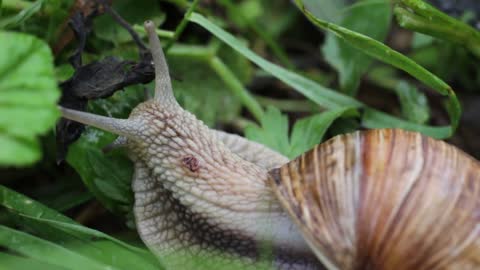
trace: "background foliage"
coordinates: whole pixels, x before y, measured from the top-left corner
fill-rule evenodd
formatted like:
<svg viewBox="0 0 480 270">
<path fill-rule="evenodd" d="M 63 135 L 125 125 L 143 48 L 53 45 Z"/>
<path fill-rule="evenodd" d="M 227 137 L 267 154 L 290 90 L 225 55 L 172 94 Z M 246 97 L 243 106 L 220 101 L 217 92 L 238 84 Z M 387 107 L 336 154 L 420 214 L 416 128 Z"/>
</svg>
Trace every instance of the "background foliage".
<svg viewBox="0 0 480 270">
<path fill-rule="evenodd" d="M 150 0 L 138 1 L 114 0 L 113 7 L 143 37 L 142 21 L 151 19 L 160 25 L 159 35 L 165 45 L 176 97 L 182 105 L 211 127 L 241 134 L 292 158 L 334 135 L 366 128 L 394 127 L 418 131 L 433 137 L 449 140 L 478 158 L 480 154 L 480 125 L 476 119 L 480 111 L 479 83 L 480 34 L 477 30 L 480 11 L 475 1 L 367 0 L 306 0 L 302 1 L 244 0 L 195 1 L 179 0 Z M 112 135 L 90 127 L 70 149 L 66 164 L 55 163 L 55 139 L 53 129 L 59 114 L 56 104 L 61 94 L 57 85 L 74 74 L 68 60 L 75 48 L 75 39 L 68 30 L 67 21 L 77 11 L 82 11 L 81 0 L 0 0 L 0 269 L 159 269 L 161 265 L 143 245 L 136 234 L 132 213 L 133 196 L 130 186 L 132 166 L 122 149 L 104 153 L 102 149 L 116 138 Z M 86 63 L 112 55 L 124 59 L 137 59 L 137 50 L 129 34 L 105 14 L 95 19 L 84 57 Z M 128 87 L 109 98 L 90 102 L 87 110 L 98 114 L 125 117 L 143 98 L 144 88 L 151 89 L 151 84 Z M 462 116 L 460 102 L 464 108 Z"/>
</svg>

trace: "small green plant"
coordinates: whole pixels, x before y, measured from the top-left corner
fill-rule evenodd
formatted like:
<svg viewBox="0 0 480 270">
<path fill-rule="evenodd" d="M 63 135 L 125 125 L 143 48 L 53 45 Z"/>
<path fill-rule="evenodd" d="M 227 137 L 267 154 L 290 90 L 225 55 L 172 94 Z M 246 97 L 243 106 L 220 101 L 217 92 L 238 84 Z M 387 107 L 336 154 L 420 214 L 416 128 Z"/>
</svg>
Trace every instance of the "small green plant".
<svg viewBox="0 0 480 270">
<path fill-rule="evenodd" d="M 143 21 L 150 19 L 161 25 L 157 32 L 162 41 L 174 79 L 173 86 L 180 104 L 211 127 L 236 132 L 292 158 L 334 135 L 364 128 L 399 128 L 416 131 L 444 140 L 454 135 L 461 118 L 460 103 L 453 88 L 478 96 L 480 68 L 476 64 L 480 55 L 480 32 L 460 19 L 451 17 L 422 0 L 360 0 L 356 1 L 310 0 L 280 3 L 272 0 L 210 1 L 165 0 L 149 1 L 114 1 L 113 8 L 131 24 L 138 35 L 144 38 Z M 0 269 L 162 269 L 162 264 L 142 243 L 136 234 L 132 211 L 134 194 L 131 189 L 132 165 L 123 150 L 102 151 L 116 138 L 111 134 L 89 127 L 70 148 L 64 165 L 56 166 L 54 126 L 60 116 L 57 105 L 61 95 L 58 85 L 73 75 L 68 59 L 74 52 L 75 39 L 68 34 L 67 20 L 73 16 L 67 10 L 87 12 L 86 8 L 65 0 L 52 1 L 0 0 L 0 167 Z M 137 49 L 129 33 L 105 14 L 94 19 L 83 60 L 89 63 L 110 56 L 126 59 L 137 58 Z M 88 111 L 120 118 L 126 118 L 134 106 L 143 101 L 145 88 L 152 89 L 152 84 L 130 86 L 108 98 L 88 101 Z M 394 49 L 393 39 L 400 30 L 391 28 L 395 24 L 409 31 L 411 39 L 398 39 L 394 42 L 406 43 L 408 48 Z M 64 43 L 63 49 L 54 53 L 48 48 L 56 48 Z M 451 62 L 441 60 L 446 56 Z"/>
</svg>

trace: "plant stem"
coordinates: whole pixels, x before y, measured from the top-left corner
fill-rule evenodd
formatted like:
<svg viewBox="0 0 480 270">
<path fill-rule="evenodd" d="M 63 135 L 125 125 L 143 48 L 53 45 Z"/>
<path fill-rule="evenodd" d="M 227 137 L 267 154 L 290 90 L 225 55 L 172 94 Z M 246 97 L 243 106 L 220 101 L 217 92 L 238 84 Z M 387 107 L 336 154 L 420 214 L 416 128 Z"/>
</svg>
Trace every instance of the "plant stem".
<svg viewBox="0 0 480 270">
<path fill-rule="evenodd" d="M 177 41 L 179 37 L 183 32 L 189 21 L 189 19 L 192 13 L 195 9 L 199 1 L 200 0 L 193 0 L 193 1 L 188 9 L 185 14 L 184 17 L 180 23 L 177 27 L 173 36 L 168 42 L 165 47 L 164 49 L 165 53 L 170 49 L 173 44 Z"/>
<path fill-rule="evenodd" d="M 34 5 L 36 4 L 36 2 L 32 2 L 21 0 L 4 0 L 1 4 L 1 9 L 16 11 L 21 11 L 30 8 Z M 48 5 L 48 1 L 46 1 L 42 3 L 42 7 L 41 9 L 36 15 L 43 17 L 53 14 L 54 10 L 51 5 Z"/>
<path fill-rule="evenodd" d="M 242 117 L 238 117 L 233 120 L 232 119 L 231 125 L 236 129 L 240 131 L 244 132 L 245 128 L 250 125 L 255 125 L 255 122 L 252 121 L 248 119 Z"/>
<path fill-rule="evenodd" d="M 277 57 L 279 61 L 289 69 L 293 70 L 295 67 L 288 57 L 286 53 L 277 43 L 270 35 L 254 22 L 249 22 L 250 27 L 259 35 L 270 48 L 275 56 Z"/>
<path fill-rule="evenodd" d="M 399 80 L 399 79 L 394 76 L 393 69 L 392 71 L 391 69 L 392 73 L 385 73 L 391 70 L 385 70 L 390 68 L 389 67 L 379 66 L 381 67 L 375 67 L 370 70 L 366 75 L 366 79 L 372 83 L 385 89 L 389 91 L 394 92 Z"/>
<path fill-rule="evenodd" d="M 174 34 L 174 32 L 165 30 L 157 29 L 156 28 L 156 32 L 159 37 L 164 38 L 170 39 L 173 38 Z M 134 30 L 142 34 L 146 34 L 144 27 L 137 24 L 136 23 L 133 27 Z"/>
<path fill-rule="evenodd" d="M 178 6 L 182 8 L 186 8 L 188 5 L 188 0 L 166 0 L 164 1 L 169 2 Z"/>
<path fill-rule="evenodd" d="M 168 53 L 169 56 L 174 56 L 187 57 L 193 60 L 194 59 L 200 60 L 206 62 L 208 62 L 211 58 L 215 56 L 215 52 L 209 47 L 202 46 L 196 45 L 188 45 L 180 44 L 176 43 Z"/>
<path fill-rule="evenodd" d="M 213 56 L 208 63 L 210 66 L 224 82 L 249 110 L 255 118 L 259 121 L 263 116 L 264 112 L 261 106 L 242 84 L 232 71 L 228 68 L 220 58 L 216 56 Z"/>
<path fill-rule="evenodd" d="M 279 46 L 275 40 L 275 38 L 271 36 L 268 32 L 263 30 L 255 21 L 246 19 L 241 12 L 237 10 L 239 8 L 229 0 L 222 0 L 218 3 L 228 8 L 229 12 L 234 13 L 242 19 L 246 24 L 249 27 L 259 36 L 272 51 L 272 52 L 280 62 L 284 65 L 289 69 L 293 70 L 295 66 L 293 64 L 289 59 L 288 56 L 281 46 Z"/>
<path fill-rule="evenodd" d="M 1 7 L 6 9 L 13 10 L 22 10 L 29 7 L 33 5 L 33 2 L 30 2 L 22 0 L 3 0 L 2 5 Z"/>
<path fill-rule="evenodd" d="M 257 99 L 259 103 L 265 107 L 270 105 L 276 107 L 282 111 L 299 112 L 320 112 L 320 107 L 316 105 L 312 102 L 308 100 L 299 100 L 281 99 L 277 99 L 261 96 L 255 95 L 255 99 Z"/>
</svg>

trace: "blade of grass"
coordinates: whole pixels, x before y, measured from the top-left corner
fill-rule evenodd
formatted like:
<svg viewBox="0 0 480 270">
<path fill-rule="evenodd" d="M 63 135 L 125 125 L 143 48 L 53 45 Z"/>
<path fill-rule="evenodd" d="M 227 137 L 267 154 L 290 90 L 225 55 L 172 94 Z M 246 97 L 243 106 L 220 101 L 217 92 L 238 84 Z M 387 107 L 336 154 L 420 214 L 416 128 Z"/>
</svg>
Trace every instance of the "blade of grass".
<svg viewBox="0 0 480 270">
<path fill-rule="evenodd" d="M 373 61 L 371 57 L 354 48 L 332 33 L 327 33 L 322 48 L 323 55 L 325 59 L 338 73 L 339 89 L 344 93 L 350 96 L 356 96 L 363 76 L 370 68 Z M 391 15 L 391 6 L 389 0 L 358 0 L 352 5 L 345 7 L 338 15 L 339 19 L 338 24 L 344 27 L 366 35 L 379 41 L 384 41 L 390 29 Z M 315 14 L 319 13 L 318 9 L 310 11 Z M 309 1 L 305 4 L 308 6 Z M 368 16 L 368 20 L 364 19 Z"/>
<path fill-rule="evenodd" d="M 94 230 L 76 223 L 75 221 L 50 208 L 23 195 L 5 187 L 0 184 L 0 205 L 12 212 L 23 217 L 43 222 L 62 229 L 64 231 L 74 235 L 80 234 L 91 237 L 105 239 L 116 243 L 132 251 L 145 253 L 146 251 L 137 247 L 133 246 L 108 235 L 102 232 Z"/>
<path fill-rule="evenodd" d="M 159 262 L 151 253 L 144 249 L 126 245 L 122 242 L 114 238 L 108 240 L 96 231 L 82 226 L 48 220 L 21 215 L 17 215 L 19 221 L 18 223 L 24 231 L 32 232 L 39 237 L 47 241 L 60 244 L 64 247 L 81 255 L 104 264 L 122 269 L 131 269 L 136 268 L 148 270 L 155 270 L 160 267 Z"/>
<path fill-rule="evenodd" d="M 346 109 L 336 109 L 312 115 L 308 117 L 298 120 L 293 126 L 290 138 L 290 152 L 287 157 L 293 158 L 298 156 L 307 151 L 313 147 L 317 144 L 321 143 L 326 132 L 335 119 L 341 117 L 345 113 Z"/>
<path fill-rule="evenodd" d="M 44 2 L 43 0 L 37 0 L 37 1 L 33 3 L 30 7 L 24 9 L 20 12 L 10 17 L 4 18 L 0 20 L 0 28 L 7 29 L 9 29 L 20 26 L 22 24 L 41 10 L 42 6 Z"/>
<path fill-rule="evenodd" d="M 0 252 L 0 270 L 20 270 L 24 269 L 47 270 L 67 270 L 67 268 L 59 266 L 38 261 L 33 259 Z"/>
<path fill-rule="evenodd" d="M 155 31 L 160 38 L 172 39 L 174 36 L 174 32 L 173 32 L 166 30 L 158 29 L 158 27 Z M 141 35 L 146 35 L 146 32 L 143 26 L 136 24 L 134 26 L 133 24 L 133 29 L 138 33 L 143 34 Z"/>
<path fill-rule="evenodd" d="M 85 192 L 66 192 L 68 193 L 63 193 L 58 196 L 54 198 L 51 198 L 47 201 L 43 201 L 45 204 L 54 209 L 61 212 L 72 208 L 93 199 L 94 197 L 91 193 Z"/>
<path fill-rule="evenodd" d="M 480 57 L 480 32 L 463 22 L 451 17 L 425 2 L 420 0 L 401 0 L 395 7 L 395 13 L 397 20 L 401 26 L 407 29 L 419 32 L 445 40 L 451 41 L 464 46 L 469 49 L 472 53 L 478 57 Z"/>
<path fill-rule="evenodd" d="M 164 49 L 164 51 L 166 54 L 173 44 L 177 41 L 179 37 L 183 32 L 189 21 L 189 19 L 191 15 L 195 9 L 199 1 L 200 0 L 194 0 L 190 5 L 184 16 L 184 17 L 180 23 L 177 27 L 172 38 L 172 39 L 169 40 Z"/>
<path fill-rule="evenodd" d="M 30 198 L 23 195 L 5 187 L 0 184 L 0 206 L 4 207 L 8 210 L 28 216 L 39 218 L 43 218 L 71 224 L 76 224 L 76 222 L 68 217 L 47 207 L 42 204 L 35 201 Z"/>
<path fill-rule="evenodd" d="M 218 38 L 270 74 L 299 92 L 317 104 L 327 109 L 350 108 L 365 108 L 370 109 L 368 114 L 363 117 L 363 121 L 366 125 L 366 127 L 375 128 L 380 126 L 392 128 L 401 122 L 405 129 L 421 132 L 426 135 L 436 138 L 441 139 L 448 137 L 452 132 L 451 127 L 433 127 L 424 125 L 412 124 L 406 125 L 404 120 L 386 114 L 369 108 L 364 104 L 354 99 L 322 86 L 296 73 L 287 70 L 264 59 L 256 54 L 244 45 L 233 36 L 208 20 L 200 14 L 193 13 L 190 19 L 210 32 Z M 374 122 L 380 120 L 386 115 L 392 119 L 389 126 L 387 122 Z M 454 105 L 454 111 L 458 111 L 459 105 Z M 457 102 L 456 98 L 452 99 Z"/>
<path fill-rule="evenodd" d="M 451 124 L 451 130 L 449 135 L 453 134 L 454 130 L 457 128 L 461 112 L 460 104 L 452 88 L 442 80 L 409 58 L 380 42 L 369 37 L 329 22 L 324 21 L 316 17 L 305 8 L 301 0 L 295 0 L 296 4 L 309 20 L 318 27 L 331 32 L 348 43 L 352 46 L 377 59 L 404 71 L 416 78 L 439 93 L 448 97 L 447 106 Z"/>
<path fill-rule="evenodd" d="M 96 270 L 111 270 L 118 269 L 92 260 L 69 250 L 59 245 L 39 238 L 29 234 L 0 225 L 0 245 L 11 250 L 38 260 L 44 262 L 60 266 L 64 266 L 70 269 L 77 270 L 89 269 Z"/>
<path fill-rule="evenodd" d="M 140 268 L 153 270 L 159 268 L 159 262 L 148 250 L 131 245 L 99 231 L 83 226 L 45 206 L 22 195 L 6 188 L 0 185 L 0 204 L 6 207 L 14 217 L 17 217 L 17 224 L 30 230 L 41 236 L 43 241 L 53 241 L 55 243 L 62 243 L 63 248 L 68 246 L 81 255 L 92 260 L 101 262 L 110 266 L 116 266 L 121 268 L 130 265 L 129 269 L 135 266 Z M 116 258 L 117 255 L 122 253 L 121 258 Z M 107 247 L 111 252 L 106 251 L 103 247 Z M 5 244 L 0 239 L 0 245 Z"/>
<path fill-rule="evenodd" d="M 149 252 L 148 251 L 135 246 L 131 245 L 119 240 L 104 233 L 81 225 L 67 223 L 59 221 L 51 220 L 42 218 L 38 218 L 30 216 L 19 214 L 22 217 L 38 221 L 45 224 L 48 224 L 65 232 L 76 236 L 77 237 L 82 237 L 84 238 L 89 237 L 93 237 L 99 239 L 103 239 L 108 240 L 134 252 L 145 254 Z"/>
<path fill-rule="evenodd" d="M 3 0 L 2 3 L 2 8 L 3 8 L 7 10 L 14 10 L 16 11 L 30 8 L 36 3 L 23 0 Z"/>
<path fill-rule="evenodd" d="M 76 241 L 62 242 L 62 245 L 68 249 L 110 266 L 126 270 L 131 269 L 154 270 L 164 269 L 159 264 L 157 259 L 151 253 L 145 254 L 132 253 L 132 252 L 110 241 L 102 240 L 91 240 L 93 241 L 84 242 Z"/>
<path fill-rule="evenodd" d="M 252 95 L 247 91 L 239 80 L 225 64 L 220 58 L 215 56 L 211 58 L 208 62 L 210 66 L 219 76 L 224 82 L 224 83 L 228 85 L 232 91 L 241 101 L 249 110 L 254 116 L 257 120 L 261 119 L 264 113 L 262 108 Z"/>
<path fill-rule="evenodd" d="M 289 71 L 266 60 L 256 54 L 241 43 L 234 37 L 198 13 L 193 13 L 189 20 L 198 24 L 209 31 L 221 40 L 239 52 L 266 71 L 279 79 L 288 85 L 296 89 L 301 93 L 324 108 L 333 109 L 343 107 L 361 107 L 363 104 L 354 99 L 340 94 L 335 91 L 319 85 L 313 81 L 301 76 L 296 73 Z"/>
<path fill-rule="evenodd" d="M 242 11 L 238 11 L 238 4 L 234 3 L 230 0 L 222 0 L 217 2 L 222 5 L 225 6 L 229 13 L 234 13 L 244 21 L 265 43 L 270 48 L 272 52 L 282 64 L 288 68 L 288 69 L 293 70 L 295 67 L 288 57 L 286 53 L 282 47 L 278 45 L 278 43 L 273 36 L 262 28 L 258 22 L 254 19 L 249 19 L 245 17 Z"/>
<path fill-rule="evenodd" d="M 61 228 L 57 228 L 41 220 L 27 218 L 25 219 L 17 219 L 21 227 L 22 231 L 26 231 L 31 233 L 45 241 L 60 245 L 65 248 L 81 256 L 113 268 L 122 269 L 133 269 L 158 270 L 160 266 L 156 258 L 150 253 L 146 252 L 140 253 L 132 251 L 114 242 L 107 240 L 95 238 L 89 235 L 84 235 L 80 233 L 74 235 L 70 232 L 66 232 Z"/>
<path fill-rule="evenodd" d="M 451 134 L 451 128 L 447 126 L 445 127 L 434 127 L 417 124 L 400 119 L 374 109 L 365 109 L 364 114 L 362 118 L 362 125 L 371 128 L 391 128 L 392 126 L 406 130 L 417 131 L 435 138 L 448 138 Z"/>
<path fill-rule="evenodd" d="M 304 100 L 282 99 L 278 99 L 256 95 L 255 98 L 262 106 L 273 106 L 278 108 L 282 111 L 301 112 L 319 112 L 319 107 L 312 102 L 308 100 Z"/>
</svg>

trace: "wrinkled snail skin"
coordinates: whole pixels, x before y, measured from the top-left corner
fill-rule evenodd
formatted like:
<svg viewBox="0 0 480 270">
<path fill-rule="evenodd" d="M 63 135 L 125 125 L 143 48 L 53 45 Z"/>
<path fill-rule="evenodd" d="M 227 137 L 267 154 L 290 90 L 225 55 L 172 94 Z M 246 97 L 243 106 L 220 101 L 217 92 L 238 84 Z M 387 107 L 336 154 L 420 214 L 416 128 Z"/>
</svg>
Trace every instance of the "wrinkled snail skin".
<svg viewBox="0 0 480 270">
<path fill-rule="evenodd" d="M 325 265 L 332 269 L 480 269 L 480 163 L 451 145 L 415 133 L 399 130 L 387 129 L 353 133 L 335 137 L 307 152 L 288 164 L 271 172 L 271 182 L 281 203 L 294 219 L 312 248 Z"/>
<path fill-rule="evenodd" d="M 352 133 L 335 137 L 290 162 L 283 156 L 265 147 L 237 136 L 210 129 L 190 113 L 180 107 L 173 95 L 167 65 L 153 23 L 147 21 L 144 26 L 150 38 L 150 46 L 156 70 L 155 96 L 133 109 L 128 119 L 117 119 L 61 108 L 63 117 L 121 135 L 110 147 L 125 146 L 135 167 L 132 185 L 135 196 L 134 212 L 139 235 L 149 248 L 168 269 L 269 269 L 272 265 L 277 269 L 362 269 L 480 269 L 480 166 L 478 162 L 453 146 L 412 132 L 387 129 Z"/>
<path fill-rule="evenodd" d="M 222 143 L 235 154 L 246 160 L 259 166 L 265 169 L 270 170 L 274 168 L 279 167 L 289 162 L 288 158 L 258 143 L 250 141 L 243 137 L 234 134 L 230 134 L 222 131 L 215 130 L 211 130 Z"/>
</svg>

